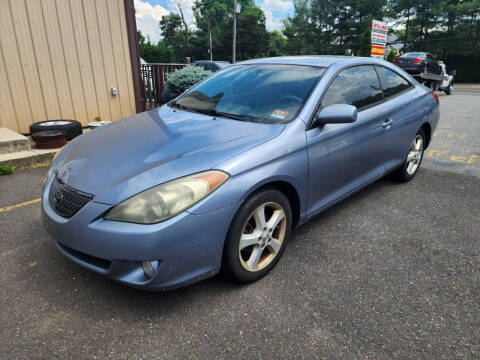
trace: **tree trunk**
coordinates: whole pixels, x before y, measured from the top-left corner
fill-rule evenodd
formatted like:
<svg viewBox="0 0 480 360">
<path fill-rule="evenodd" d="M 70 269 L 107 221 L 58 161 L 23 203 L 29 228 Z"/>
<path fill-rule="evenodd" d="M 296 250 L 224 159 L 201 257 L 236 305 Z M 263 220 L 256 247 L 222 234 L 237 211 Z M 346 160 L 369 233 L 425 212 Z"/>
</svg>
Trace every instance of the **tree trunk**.
<svg viewBox="0 0 480 360">
<path fill-rule="evenodd" d="M 179 3 L 177 3 L 178 8 L 180 13 L 181 19 L 184 26 L 186 38 L 187 44 L 188 47 L 189 45 L 190 40 L 189 33 L 188 25 L 184 17 L 184 15 L 181 7 Z"/>
</svg>

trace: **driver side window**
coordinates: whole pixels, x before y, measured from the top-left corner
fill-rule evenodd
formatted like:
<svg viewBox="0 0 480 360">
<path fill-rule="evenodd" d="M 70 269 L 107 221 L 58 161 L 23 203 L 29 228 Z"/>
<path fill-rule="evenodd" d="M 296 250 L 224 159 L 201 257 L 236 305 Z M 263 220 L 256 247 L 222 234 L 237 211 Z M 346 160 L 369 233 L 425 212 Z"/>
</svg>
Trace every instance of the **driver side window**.
<svg viewBox="0 0 480 360">
<path fill-rule="evenodd" d="M 372 65 L 362 65 L 348 68 L 340 72 L 329 86 L 322 100 L 321 108 L 333 104 L 347 104 L 356 106 L 359 110 L 365 107 L 375 103 L 383 99 L 383 95 L 375 69 Z"/>
</svg>

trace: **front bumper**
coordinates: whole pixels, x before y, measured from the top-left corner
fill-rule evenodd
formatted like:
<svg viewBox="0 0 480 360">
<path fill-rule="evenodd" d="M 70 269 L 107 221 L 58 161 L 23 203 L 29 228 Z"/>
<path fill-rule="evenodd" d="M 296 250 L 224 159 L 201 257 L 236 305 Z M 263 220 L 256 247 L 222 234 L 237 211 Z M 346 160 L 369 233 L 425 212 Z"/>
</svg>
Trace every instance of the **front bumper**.
<svg viewBox="0 0 480 360">
<path fill-rule="evenodd" d="M 48 179 L 42 199 L 42 217 L 46 229 L 53 239 L 58 250 L 68 258 L 84 267 L 131 286 L 154 291 L 179 287 L 213 275 L 220 270 L 224 240 L 239 203 L 200 215 L 184 212 L 169 220 L 158 224 L 145 225 L 104 220 L 103 216 L 112 206 L 91 201 L 71 218 L 64 218 L 56 214 L 50 206 L 48 200 L 48 193 L 52 182 Z M 147 277 L 142 270 L 141 263 L 146 260 L 159 261 L 152 278 Z"/>
</svg>

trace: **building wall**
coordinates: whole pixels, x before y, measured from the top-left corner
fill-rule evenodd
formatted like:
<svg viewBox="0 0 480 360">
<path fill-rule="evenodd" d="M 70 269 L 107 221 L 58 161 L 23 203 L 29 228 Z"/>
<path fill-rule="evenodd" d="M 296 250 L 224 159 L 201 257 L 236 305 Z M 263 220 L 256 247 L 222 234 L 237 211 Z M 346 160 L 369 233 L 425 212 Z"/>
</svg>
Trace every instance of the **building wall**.
<svg viewBox="0 0 480 360">
<path fill-rule="evenodd" d="M 84 125 L 98 117 L 102 120 L 117 120 L 135 113 L 135 103 L 125 15 L 124 0 L 0 0 L 0 125 L 22 133 L 28 133 L 30 124 L 38 121 L 58 119 L 76 119 Z M 118 95 L 114 96 L 110 92 L 112 87 L 117 88 Z"/>
</svg>

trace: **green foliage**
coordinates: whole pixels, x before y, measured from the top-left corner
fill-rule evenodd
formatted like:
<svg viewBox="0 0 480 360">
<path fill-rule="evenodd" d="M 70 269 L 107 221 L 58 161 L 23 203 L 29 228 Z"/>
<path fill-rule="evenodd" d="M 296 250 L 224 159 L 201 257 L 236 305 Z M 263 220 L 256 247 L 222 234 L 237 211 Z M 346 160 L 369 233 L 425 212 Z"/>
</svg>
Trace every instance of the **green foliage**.
<svg viewBox="0 0 480 360">
<path fill-rule="evenodd" d="M 360 35 L 371 26 L 372 19 L 383 20 L 387 0 L 341 0 L 337 1 L 325 0 L 294 0 L 294 14 L 284 20 L 284 34 L 287 38 L 287 46 L 289 54 L 358 54 L 360 46 Z"/>
<path fill-rule="evenodd" d="M 269 37 L 269 43 L 268 56 L 279 56 L 286 55 L 287 53 L 286 48 L 287 44 L 287 40 L 285 36 L 280 32 L 276 30 L 275 30 L 268 33 Z"/>
<path fill-rule="evenodd" d="M 387 56 L 386 60 L 390 62 L 394 62 L 392 61 L 398 56 L 396 50 L 393 48 L 391 48 Z"/>
<path fill-rule="evenodd" d="M 14 169 L 12 165 L 8 165 L 9 164 L 5 165 L 0 165 L 0 175 L 7 175 L 13 173 Z"/>
<path fill-rule="evenodd" d="M 166 83 L 168 87 L 174 94 L 176 96 L 182 93 L 191 87 L 212 74 L 212 72 L 204 70 L 202 67 L 194 66 L 187 66 L 183 68 L 178 70 L 170 74 L 167 74 L 167 78 Z"/>
<path fill-rule="evenodd" d="M 368 57 L 372 56 L 371 55 L 371 49 L 372 45 L 371 40 L 371 28 L 369 27 L 365 29 L 365 30 L 362 34 L 360 45 L 359 56 Z"/>
<path fill-rule="evenodd" d="M 249 7 L 239 14 L 237 20 L 237 40 L 236 61 L 267 56 L 269 49 L 269 36 L 265 25 L 263 11 L 257 7 Z M 214 59 L 223 59 L 232 60 L 232 39 L 233 19 L 229 19 L 218 26 L 219 33 L 215 37 L 216 43 L 225 44 L 221 46 L 214 46 Z"/>
<path fill-rule="evenodd" d="M 197 29 L 192 35 L 191 40 L 191 49 L 190 56 L 194 59 L 209 59 L 209 37 L 211 34 L 212 40 L 212 52 L 214 60 L 232 60 L 233 17 L 233 0 L 196 0 L 193 7 Z M 241 12 L 237 16 L 237 51 L 236 56 L 237 60 L 241 60 L 265 56 L 268 54 L 269 44 L 269 39 L 265 24 L 265 16 L 263 12 L 256 4 L 254 0 L 236 0 L 241 6 Z"/>
<path fill-rule="evenodd" d="M 150 40 L 145 41 L 145 37 L 142 35 L 140 31 L 137 31 L 138 38 L 139 44 L 140 57 L 148 63 L 166 63 L 173 62 L 174 59 L 172 50 L 167 47 L 164 41 L 159 41 L 156 46 L 150 42 Z"/>
<path fill-rule="evenodd" d="M 163 36 L 164 44 L 171 53 L 172 58 L 177 62 L 184 62 L 185 57 L 191 56 L 191 38 L 193 35 L 191 31 L 185 29 L 180 16 L 174 13 L 170 13 L 169 15 L 162 17 L 159 23 L 160 28 Z"/>
</svg>

